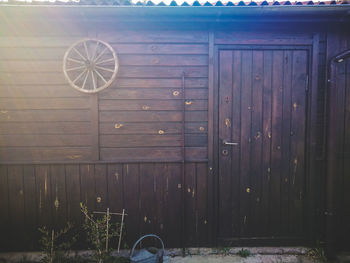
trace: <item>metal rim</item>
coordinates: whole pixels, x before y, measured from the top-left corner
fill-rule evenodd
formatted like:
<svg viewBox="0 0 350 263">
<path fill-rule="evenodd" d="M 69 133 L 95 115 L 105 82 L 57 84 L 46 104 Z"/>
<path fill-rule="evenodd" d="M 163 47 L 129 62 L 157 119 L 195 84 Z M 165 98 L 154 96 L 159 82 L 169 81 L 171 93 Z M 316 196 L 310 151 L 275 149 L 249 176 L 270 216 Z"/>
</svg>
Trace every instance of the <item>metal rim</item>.
<svg viewBox="0 0 350 263">
<path fill-rule="evenodd" d="M 115 79 L 119 68 L 119 63 L 117 55 L 111 46 L 107 43 L 101 40 L 95 39 L 82 39 L 71 45 L 66 52 L 63 59 L 63 69 L 64 75 L 71 87 L 85 93 L 96 93 L 110 86 Z"/>
</svg>

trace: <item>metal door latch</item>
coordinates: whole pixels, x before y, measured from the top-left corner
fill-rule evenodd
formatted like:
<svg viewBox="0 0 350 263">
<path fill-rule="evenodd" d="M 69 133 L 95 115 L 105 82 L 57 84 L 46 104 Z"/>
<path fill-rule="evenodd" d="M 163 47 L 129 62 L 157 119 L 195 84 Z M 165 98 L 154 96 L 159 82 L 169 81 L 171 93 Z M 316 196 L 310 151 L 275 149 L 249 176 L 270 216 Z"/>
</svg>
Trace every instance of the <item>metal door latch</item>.
<svg viewBox="0 0 350 263">
<path fill-rule="evenodd" d="M 229 142 L 225 140 L 223 140 L 223 144 L 226 145 L 235 145 L 233 146 L 239 145 L 239 143 L 233 142 Z"/>
</svg>

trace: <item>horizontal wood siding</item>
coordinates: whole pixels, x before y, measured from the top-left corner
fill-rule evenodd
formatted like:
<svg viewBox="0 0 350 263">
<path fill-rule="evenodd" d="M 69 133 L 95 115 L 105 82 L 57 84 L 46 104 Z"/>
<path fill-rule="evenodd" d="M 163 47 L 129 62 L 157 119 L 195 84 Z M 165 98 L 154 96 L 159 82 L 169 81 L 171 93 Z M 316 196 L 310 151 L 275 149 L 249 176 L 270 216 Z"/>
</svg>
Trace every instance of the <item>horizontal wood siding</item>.
<svg viewBox="0 0 350 263">
<path fill-rule="evenodd" d="M 98 159 L 112 161 L 181 161 L 182 101 L 182 74 L 185 74 L 185 139 L 187 160 L 207 160 L 208 98 L 208 33 L 187 31 L 125 31 L 106 31 L 102 24 L 93 29 L 88 29 L 79 23 L 70 30 L 62 35 L 60 25 L 51 25 L 57 32 L 53 36 L 44 25 L 38 26 L 37 32 L 28 35 L 5 31 L 0 43 L 0 141 L 0 162 L 60 161 L 89 161 Z M 117 78 L 108 89 L 98 94 L 98 101 L 94 100 L 91 95 L 80 93 L 69 86 L 62 73 L 62 60 L 65 52 L 70 45 L 79 39 L 93 35 L 111 44 L 118 54 L 120 67 Z"/>
<path fill-rule="evenodd" d="M 101 160 L 147 160 L 178 161 L 182 159 L 181 150 L 182 108 L 184 103 L 182 99 L 182 74 L 185 74 L 185 141 L 186 149 L 185 154 L 187 160 L 207 160 L 208 82 L 208 40 L 205 34 L 199 32 L 199 39 L 194 39 L 186 35 L 182 39 L 178 37 L 184 33 L 175 32 L 170 36 L 167 32 L 164 37 L 155 32 L 147 32 L 138 35 L 134 32 L 121 32 L 116 36 L 102 32 L 99 37 L 108 39 L 120 56 L 120 67 L 121 71 L 116 82 L 108 89 L 100 93 L 99 100 L 99 110 L 100 154 Z M 150 34 L 154 36 L 153 43 L 149 43 Z"/>
<path fill-rule="evenodd" d="M 181 163 L 122 163 L 112 164 L 79 164 L 41 165 L 0 165 L 0 194 L 1 226 L 0 245 L 1 251 L 25 249 L 29 250 L 38 249 L 38 234 L 37 227 L 42 226 L 60 228 L 68 221 L 72 222 L 78 227 L 82 221 L 82 216 L 79 205 L 80 202 L 85 203 L 90 211 L 104 211 L 108 207 L 114 212 L 121 212 L 124 207 L 128 215 L 126 219 L 126 237 L 125 241 L 130 247 L 141 234 L 154 233 L 160 235 L 167 247 L 181 247 L 181 211 L 182 207 L 181 200 L 182 189 L 181 168 Z M 186 208 L 185 219 L 187 235 L 186 242 L 187 246 L 208 245 L 211 241 L 207 239 L 209 232 L 207 198 L 208 189 L 207 170 L 207 164 L 200 162 L 188 162 L 186 166 L 185 182 L 186 192 L 185 198 Z"/>
<path fill-rule="evenodd" d="M 10 36 L 2 39 L 0 46 L 0 110 L 0 162 L 47 161 L 66 161 L 71 160 L 80 161 L 95 160 L 93 130 L 94 125 L 91 98 L 87 95 L 75 91 L 66 84 L 62 72 L 62 59 L 66 46 L 57 47 L 58 43 L 54 44 L 49 41 L 35 41 L 33 37 L 25 38 Z M 77 38 L 66 35 L 63 39 L 66 45 Z"/>
</svg>

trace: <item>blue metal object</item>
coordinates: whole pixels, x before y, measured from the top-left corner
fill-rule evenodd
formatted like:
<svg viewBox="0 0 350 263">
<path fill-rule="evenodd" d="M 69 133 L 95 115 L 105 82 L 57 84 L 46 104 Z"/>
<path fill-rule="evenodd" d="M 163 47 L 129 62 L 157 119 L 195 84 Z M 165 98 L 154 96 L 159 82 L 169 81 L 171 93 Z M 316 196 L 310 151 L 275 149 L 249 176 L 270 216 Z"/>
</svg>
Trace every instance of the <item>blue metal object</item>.
<svg viewBox="0 0 350 263">
<path fill-rule="evenodd" d="M 148 234 L 148 235 L 143 236 L 135 242 L 135 243 L 131 251 L 130 258 L 131 263 L 161 263 L 163 262 L 164 250 L 164 244 L 162 240 L 156 235 L 152 234 Z M 134 256 L 134 252 L 137 245 L 140 242 L 145 238 L 147 238 L 148 237 L 153 237 L 159 240 L 162 246 L 163 247 L 156 252 L 157 253 L 152 253 L 145 249 L 143 249 L 139 250 Z"/>
</svg>

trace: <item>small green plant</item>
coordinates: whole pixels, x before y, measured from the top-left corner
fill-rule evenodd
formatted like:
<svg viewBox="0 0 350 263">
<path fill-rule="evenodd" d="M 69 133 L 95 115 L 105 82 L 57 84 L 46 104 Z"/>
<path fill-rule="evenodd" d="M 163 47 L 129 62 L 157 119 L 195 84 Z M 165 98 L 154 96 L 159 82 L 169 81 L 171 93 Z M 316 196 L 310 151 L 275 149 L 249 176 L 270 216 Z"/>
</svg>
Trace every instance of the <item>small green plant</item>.
<svg viewBox="0 0 350 263">
<path fill-rule="evenodd" d="M 111 253 L 110 244 L 111 240 L 116 237 L 119 237 L 120 233 L 120 223 L 110 224 L 111 217 L 109 214 L 105 214 L 99 218 L 95 218 L 93 214 L 89 212 L 86 206 L 80 203 L 81 211 L 84 215 L 85 219 L 84 222 L 83 227 L 86 232 L 87 236 L 87 240 L 91 246 L 90 248 L 94 251 L 93 261 L 98 263 L 107 262 L 112 262 L 118 260 L 118 258 L 112 258 L 110 254 Z"/>
<path fill-rule="evenodd" d="M 323 248 L 320 243 L 321 242 L 317 242 L 316 246 L 312 248 L 309 249 L 306 253 L 306 255 L 312 259 L 317 262 L 327 262 L 327 260 L 324 249 Z"/>
<path fill-rule="evenodd" d="M 65 258 L 66 258 L 72 246 L 76 241 L 76 236 L 70 237 L 67 233 L 72 229 L 73 225 L 68 222 L 64 228 L 60 230 L 56 231 L 53 229 L 49 229 L 45 226 L 38 229 L 41 233 L 41 237 L 39 241 L 44 256 L 40 262 L 47 263 L 54 263 L 65 262 Z"/>
<path fill-rule="evenodd" d="M 246 258 L 252 255 L 251 251 L 247 249 L 243 249 L 243 248 L 239 250 L 236 254 L 241 257 Z"/>
<path fill-rule="evenodd" d="M 230 251 L 230 247 L 217 247 L 215 251 L 216 254 L 224 255 L 225 256 L 229 255 Z"/>
</svg>

